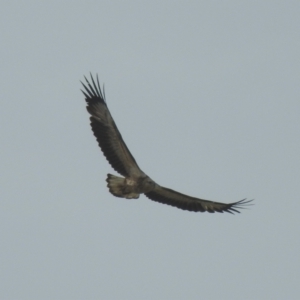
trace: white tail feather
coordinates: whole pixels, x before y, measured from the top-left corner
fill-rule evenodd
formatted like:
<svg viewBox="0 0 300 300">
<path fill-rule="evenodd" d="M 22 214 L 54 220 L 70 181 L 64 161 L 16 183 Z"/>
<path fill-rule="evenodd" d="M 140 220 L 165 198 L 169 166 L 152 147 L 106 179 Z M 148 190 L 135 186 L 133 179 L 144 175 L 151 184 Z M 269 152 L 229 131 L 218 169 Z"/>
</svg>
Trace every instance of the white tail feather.
<svg viewBox="0 0 300 300">
<path fill-rule="evenodd" d="M 139 194 L 131 191 L 132 187 L 130 188 L 126 183 L 126 179 L 122 177 L 119 177 L 114 175 L 108 174 L 106 180 L 108 184 L 107 185 L 111 194 L 115 195 L 113 196 L 129 199 L 135 199 L 139 198 Z"/>
</svg>

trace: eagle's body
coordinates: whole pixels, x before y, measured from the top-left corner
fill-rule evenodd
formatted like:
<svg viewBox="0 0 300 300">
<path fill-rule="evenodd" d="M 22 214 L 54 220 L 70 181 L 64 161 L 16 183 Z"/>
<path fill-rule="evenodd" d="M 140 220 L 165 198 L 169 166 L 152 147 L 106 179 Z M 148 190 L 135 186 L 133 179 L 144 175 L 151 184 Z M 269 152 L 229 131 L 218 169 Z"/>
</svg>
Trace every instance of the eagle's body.
<svg viewBox="0 0 300 300">
<path fill-rule="evenodd" d="M 141 170 L 126 145 L 107 107 L 104 94 L 101 90 L 98 78 L 96 83 L 91 75 L 92 86 L 85 77 L 87 85 L 83 84 L 85 91 L 82 91 L 86 98 L 87 105 L 87 109 L 90 114 L 91 127 L 102 151 L 113 168 L 124 177 L 120 177 L 108 174 L 107 181 L 109 190 L 114 196 L 129 199 L 138 199 L 140 194 L 144 194 L 150 199 L 154 201 L 170 205 L 184 210 L 205 212 L 203 211 L 214 212 L 239 212 L 236 208 L 242 208 L 251 201 L 245 199 L 235 202 L 227 204 L 191 197 L 161 186 L 154 181 Z"/>
</svg>

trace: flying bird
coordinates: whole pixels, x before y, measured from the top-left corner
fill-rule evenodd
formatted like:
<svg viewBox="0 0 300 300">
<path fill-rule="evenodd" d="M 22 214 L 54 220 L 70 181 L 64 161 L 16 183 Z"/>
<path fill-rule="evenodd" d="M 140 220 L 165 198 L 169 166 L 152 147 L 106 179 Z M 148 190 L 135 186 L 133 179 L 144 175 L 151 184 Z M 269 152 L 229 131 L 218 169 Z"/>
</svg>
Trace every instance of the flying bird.
<svg viewBox="0 0 300 300">
<path fill-rule="evenodd" d="M 110 193 L 117 197 L 129 199 L 137 199 L 142 194 L 154 201 L 173 206 L 183 210 L 198 212 L 204 212 L 206 211 L 210 213 L 219 212 L 239 213 L 238 209 L 245 208 L 252 200 L 243 199 L 239 201 L 226 204 L 192 197 L 162 186 L 158 184 L 143 172 L 138 165 L 125 143 L 111 115 L 106 103 L 105 91 L 102 92 L 97 75 L 97 85 L 91 74 L 91 84 L 85 76 L 86 83 L 81 82 L 85 90 L 81 90 L 84 94 L 87 105 L 87 110 L 90 115 L 90 122 L 92 130 L 104 155 L 114 170 L 124 177 L 108 174 L 106 180 Z"/>
</svg>

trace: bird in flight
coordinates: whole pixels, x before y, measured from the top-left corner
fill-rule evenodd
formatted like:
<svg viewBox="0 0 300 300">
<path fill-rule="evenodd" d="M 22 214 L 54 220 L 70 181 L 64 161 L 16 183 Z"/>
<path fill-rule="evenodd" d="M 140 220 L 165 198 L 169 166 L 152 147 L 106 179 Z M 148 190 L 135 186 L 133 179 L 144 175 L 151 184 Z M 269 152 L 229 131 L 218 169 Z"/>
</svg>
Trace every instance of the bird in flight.
<svg viewBox="0 0 300 300">
<path fill-rule="evenodd" d="M 102 93 L 100 86 L 98 76 L 97 77 L 97 85 L 91 74 L 91 82 L 85 77 L 86 83 L 81 82 L 84 89 L 82 90 L 87 104 L 87 110 L 90 115 L 90 122 L 92 130 L 104 155 L 114 170 L 124 177 L 108 174 L 106 180 L 110 193 L 117 197 L 129 199 L 135 199 L 139 198 L 140 194 L 144 194 L 147 198 L 157 202 L 173 206 L 183 210 L 198 212 L 207 212 L 211 213 L 218 212 L 239 213 L 239 209 L 245 208 L 252 200 L 243 199 L 239 201 L 226 204 L 202 199 L 189 196 L 159 185 L 143 172 L 138 165 L 125 143 L 111 115 L 106 103 L 105 94 L 104 89 Z"/>
</svg>

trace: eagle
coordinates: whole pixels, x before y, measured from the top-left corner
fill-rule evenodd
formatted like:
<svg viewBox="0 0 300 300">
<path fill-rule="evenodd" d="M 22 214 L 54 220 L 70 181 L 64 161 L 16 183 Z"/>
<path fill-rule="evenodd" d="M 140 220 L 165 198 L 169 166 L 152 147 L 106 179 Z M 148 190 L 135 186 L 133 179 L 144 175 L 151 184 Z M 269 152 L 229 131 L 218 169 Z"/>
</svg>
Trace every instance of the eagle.
<svg viewBox="0 0 300 300">
<path fill-rule="evenodd" d="M 160 185 L 153 180 L 141 170 L 133 156 L 126 145 L 111 115 L 106 102 L 104 87 L 102 92 L 97 74 L 97 85 L 91 73 L 91 82 L 84 76 L 86 83 L 80 82 L 83 86 L 82 94 L 83 92 L 87 106 L 87 110 L 90 115 L 90 124 L 93 132 L 104 155 L 114 170 L 124 177 L 107 174 L 106 182 L 110 193 L 117 197 L 129 199 L 135 199 L 139 198 L 140 194 L 144 194 L 149 199 L 160 203 L 169 205 L 184 210 L 196 212 L 207 212 L 211 213 L 218 212 L 239 213 L 239 209 L 245 208 L 252 200 L 243 199 L 239 201 L 230 203 L 224 203 L 211 201 L 193 197 L 186 195 Z"/>
</svg>

